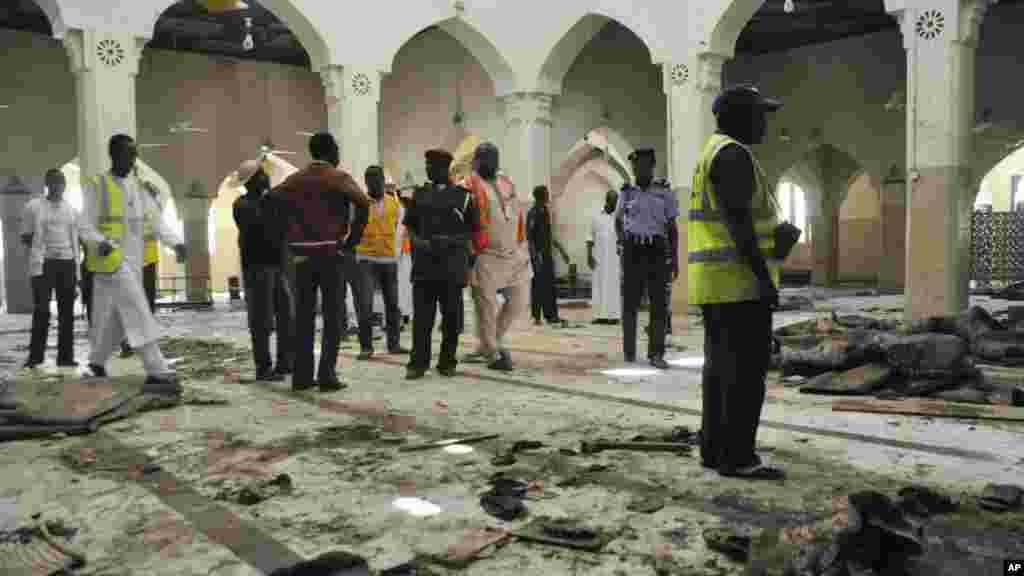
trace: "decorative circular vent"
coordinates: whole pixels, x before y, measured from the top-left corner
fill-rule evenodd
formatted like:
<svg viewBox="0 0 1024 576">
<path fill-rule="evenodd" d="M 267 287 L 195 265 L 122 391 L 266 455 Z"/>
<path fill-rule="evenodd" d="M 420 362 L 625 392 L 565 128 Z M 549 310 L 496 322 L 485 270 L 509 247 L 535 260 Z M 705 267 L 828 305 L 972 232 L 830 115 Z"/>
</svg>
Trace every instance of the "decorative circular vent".
<svg viewBox="0 0 1024 576">
<path fill-rule="evenodd" d="M 103 39 L 97 45 L 97 56 L 103 63 L 111 67 L 117 66 L 124 60 L 125 52 L 119 42 L 109 39 Z"/>
<path fill-rule="evenodd" d="M 671 70 L 671 78 L 674 84 L 679 85 L 687 81 L 689 77 L 689 71 L 687 66 L 683 64 L 674 64 Z"/>
<path fill-rule="evenodd" d="M 919 37 L 929 40 L 936 38 L 943 32 L 945 24 L 945 19 L 942 13 L 937 10 L 926 10 L 917 18 L 915 29 Z"/>
<path fill-rule="evenodd" d="M 367 95 L 370 91 L 371 86 L 369 77 L 362 73 L 356 73 L 352 79 L 352 87 L 355 93 L 361 96 Z"/>
</svg>

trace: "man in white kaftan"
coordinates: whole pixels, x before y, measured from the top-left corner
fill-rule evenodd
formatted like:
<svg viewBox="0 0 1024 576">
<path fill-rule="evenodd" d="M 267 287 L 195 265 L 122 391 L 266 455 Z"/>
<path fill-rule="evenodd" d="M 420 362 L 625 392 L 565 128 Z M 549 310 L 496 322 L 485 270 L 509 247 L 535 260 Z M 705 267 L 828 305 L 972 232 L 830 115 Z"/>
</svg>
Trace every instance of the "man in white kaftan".
<svg viewBox="0 0 1024 576">
<path fill-rule="evenodd" d="M 592 220 L 590 237 L 587 242 L 588 254 L 588 263 L 592 271 L 592 299 L 593 323 L 598 324 L 615 324 L 620 320 L 622 299 L 621 290 L 621 260 L 618 253 L 617 236 L 615 229 L 614 213 L 617 205 L 617 193 L 611 189 L 606 195 L 605 207 Z"/>
<path fill-rule="evenodd" d="M 114 135 L 109 143 L 113 169 L 99 178 L 111 177 L 114 184 L 121 190 L 124 225 L 123 237 L 119 240 L 106 237 L 100 230 L 97 179 L 87 183 L 83 190 L 83 207 L 79 233 L 90 253 L 105 256 L 115 247 L 120 247 L 122 257 L 119 267 L 113 272 L 95 272 L 94 277 L 89 367 L 94 376 L 104 377 L 106 363 L 123 340 L 140 352 L 147 378 L 144 391 L 165 392 L 181 392 L 175 378 L 158 346 L 161 331 L 150 308 L 144 291 L 142 278 L 144 243 L 144 227 L 147 217 L 151 222 L 153 232 L 159 242 L 174 246 L 180 260 L 184 259 L 185 247 L 181 238 L 164 223 L 159 206 L 147 190 L 151 185 L 139 179 L 133 170 L 137 154 L 135 142 L 126 135 Z"/>
</svg>

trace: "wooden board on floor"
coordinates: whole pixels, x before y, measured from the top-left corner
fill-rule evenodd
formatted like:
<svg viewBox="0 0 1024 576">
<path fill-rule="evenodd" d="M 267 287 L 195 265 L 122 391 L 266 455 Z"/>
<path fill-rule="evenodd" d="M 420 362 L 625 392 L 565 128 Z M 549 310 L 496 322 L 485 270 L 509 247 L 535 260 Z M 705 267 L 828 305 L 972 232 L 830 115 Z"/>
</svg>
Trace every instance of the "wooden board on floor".
<svg viewBox="0 0 1024 576">
<path fill-rule="evenodd" d="M 1024 408 L 999 405 L 985 405 L 918 399 L 896 400 L 858 399 L 842 399 L 832 403 L 833 412 L 855 412 L 912 415 L 954 418 L 965 418 L 1024 422 Z"/>
</svg>

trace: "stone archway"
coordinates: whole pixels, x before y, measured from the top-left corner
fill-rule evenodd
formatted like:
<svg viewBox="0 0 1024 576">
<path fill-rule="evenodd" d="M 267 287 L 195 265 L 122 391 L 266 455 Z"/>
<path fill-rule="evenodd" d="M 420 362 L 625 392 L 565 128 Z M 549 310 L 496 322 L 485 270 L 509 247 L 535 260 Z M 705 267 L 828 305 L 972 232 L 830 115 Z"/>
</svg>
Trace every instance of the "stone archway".
<svg viewBox="0 0 1024 576">
<path fill-rule="evenodd" d="M 293 0 L 258 0 L 259 4 L 288 26 L 290 30 L 308 54 L 312 70 L 316 71 L 329 64 L 329 51 L 324 35 L 316 25 L 303 12 Z M 145 30 L 145 37 L 152 36 L 158 20 L 168 8 L 175 4 L 178 0 L 161 0 L 149 3 L 146 21 L 149 25 Z M 210 0 L 206 0 L 208 4 L 218 5 L 223 3 Z"/>
<path fill-rule="evenodd" d="M 53 37 L 59 39 L 63 38 L 67 30 L 67 27 L 64 22 L 63 15 L 59 0 L 31 0 L 45 15 L 51 28 L 50 32 Z"/>
<path fill-rule="evenodd" d="M 764 4 L 766 0 L 731 0 L 724 5 L 718 15 L 710 21 L 711 25 L 707 28 L 706 34 L 701 44 L 706 51 L 724 55 L 731 59 L 735 53 L 735 47 L 740 34 L 757 11 Z"/>
<path fill-rule="evenodd" d="M 609 23 L 616 22 L 633 32 L 643 43 L 651 57 L 652 64 L 656 62 L 653 35 L 637 32 L 637 28 L 629 25 L 629 21 L 596 12 L 592 12 L 583 16 L 570 27 L 552 46 L 542 64 L 535 82 L 536 91 L 551 94 L 561 94 L 564 78 L 587 44 Z"/>
</svg>

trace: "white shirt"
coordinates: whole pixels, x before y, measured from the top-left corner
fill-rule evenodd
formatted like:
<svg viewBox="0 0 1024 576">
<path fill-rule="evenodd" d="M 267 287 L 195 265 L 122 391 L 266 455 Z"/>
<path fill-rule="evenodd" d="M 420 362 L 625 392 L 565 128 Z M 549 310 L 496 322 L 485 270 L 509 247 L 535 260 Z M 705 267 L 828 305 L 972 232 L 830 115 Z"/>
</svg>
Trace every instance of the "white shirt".
<svg viewBox="0 0 1024 576">
<path fill-rule="evenodd" d="M 78 225 L 76 212 L 67 201 L 53 202 L 45 198 L 32 201 L 25 211 L 25 222 L 23 222 L 23 233 L 32 234 L 32 241 L 29 257 L 29 276 L 37 276 L 43 274 L 43 262 L 48 259 L 68 260 L 77 261 L 78 255 Z"/>
</svg>

